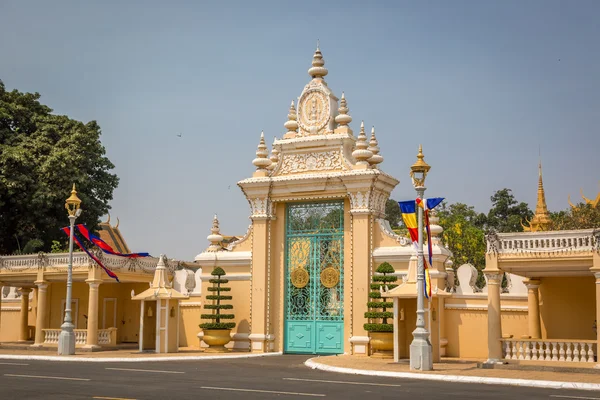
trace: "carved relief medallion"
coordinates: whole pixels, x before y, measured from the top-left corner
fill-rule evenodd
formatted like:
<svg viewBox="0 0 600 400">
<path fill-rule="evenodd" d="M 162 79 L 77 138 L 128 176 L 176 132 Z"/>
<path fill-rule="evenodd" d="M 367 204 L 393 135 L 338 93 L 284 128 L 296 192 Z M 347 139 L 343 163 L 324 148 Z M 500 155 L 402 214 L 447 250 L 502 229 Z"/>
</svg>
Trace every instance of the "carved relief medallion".
<svg viewBox="0 0 600 400">
<path fill-rule="evenodd" d="M 309 280 L 309 274 L 307 270 L 302 267 L 298 267 L 300 268 L 295 268 L 291 273 L 291 281 L 293 285 L 297 288 L 303 288 L 308 284 Z"/>
<path fill-rule="evenodd" d="M 339 271 L 335 268 L 330 266 L 324 269 L 323 269 L 320 275 L 321 284 L 327 288 L 333 288 L 338 284 L 340 277 Z"/>
<path fill-rule="evenodd" d="M 329 120 L 330 115 L 329 102 L 325 94 L 319 90 L 308 90 L 302 97 L 300 101 L 300 106 L 299 125 L 302 130 L 311 134 L 315 134 L 325 127 Z"/>
</svg>

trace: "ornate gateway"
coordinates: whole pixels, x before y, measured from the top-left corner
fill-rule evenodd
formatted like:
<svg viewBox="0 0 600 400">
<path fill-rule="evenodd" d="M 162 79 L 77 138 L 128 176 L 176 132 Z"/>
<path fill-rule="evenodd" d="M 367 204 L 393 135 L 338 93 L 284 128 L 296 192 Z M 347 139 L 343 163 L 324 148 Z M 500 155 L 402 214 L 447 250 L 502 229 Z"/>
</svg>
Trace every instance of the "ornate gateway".
<svg viewBox="0 0 600 400">
<path fill-rule="evenodd" d="M 344 214 L 343 202 L 288 204 L 286 216 L 286 266 L 285 341 L 285 352 L 292 353 L 331 354 L 343 353 L 343 226 Z"/>
</svg>

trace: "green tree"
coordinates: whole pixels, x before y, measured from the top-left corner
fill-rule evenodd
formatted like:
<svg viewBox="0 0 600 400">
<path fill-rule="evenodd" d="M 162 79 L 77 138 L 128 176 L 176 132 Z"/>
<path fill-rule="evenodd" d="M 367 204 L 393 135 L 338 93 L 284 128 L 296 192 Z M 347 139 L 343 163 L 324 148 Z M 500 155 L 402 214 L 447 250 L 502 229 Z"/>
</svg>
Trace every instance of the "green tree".
<svg viewBox="0 0 600 400">
<path fill-rule="evenodd" d="M 473 265 L 479 271 L 477 283 L 478 287 L 483 287 L 484 283 L 483 275 L 481 272 L 485 267 L 485 236 L 483 226 L 485 222 L 485 215 L 475 212 L 474 207 L 461 203 L 450 204 L 449 206 L 444 202 L 439 207 L 437 212 L 440 219 L 440 224 L 444 229 L 442 236 L 442 240 L 445 246 L 452 252 L 455 269 L 464 264 L 468 263 Z"/>
<path fill-rule="evenodd" d="M 553 222 L 553 229 L 558 230 L 572 230 L 594 228 L 600 228 L 600 205 L 595 207 L 590 204 L 580 203 L 575 208 L 571 208 L 567 210 L 551 213 L 551 217 Z"/>
<path fill-rule="evenodd" d="M 69 195 L 73 183 L 77 184 L 78 195 L 82 201 L 83 213 L 77 222 L 86 224 L 92 230 L 96 228 L 100 217 L 108 212 L 113 193 L 118 184 L 118 176 L 109 172 L 115 167 L 105 155 L 105 149 L 100 140 L 100 126 L 94 121 L 84 123 L 64 116 L 52 114 L 52 110 L 39 102 L 40 95 L 36 93 L 22 93 L 16 90 L 8 91 L 0 80 L 0 227 L 0 254 L 10 254 L 19 250 L 20 244 L 29 243 L 38 250 L 50 251 L 53 241 L 64 239 L 64 233 L 59 229 L 69 224 L 64 206 L 65 200 Z"/>
<path fill-rule="evenodd" d="M 397 201 L 393 199 L 388 199 L 385 206 L 385 212 L 386 218 L 389 222 L 392 229 L 397 229 L 401 227 L 402 223 L 402 219 L 399 205 Z"/>
<path fill-rule="evenodd" d="M 485 223 L 487 229 L 490 230 L 492 229 L 498 232 L 519 232 L 523 231 L 521 223 L 531 218 L 533 213 L 525 202 L 518 202 L 512 193 L 511 189 L 504 188 L 495 192 L 493 196 L 491 196 L 492 206 L 487 216 Z"/>
</svg>

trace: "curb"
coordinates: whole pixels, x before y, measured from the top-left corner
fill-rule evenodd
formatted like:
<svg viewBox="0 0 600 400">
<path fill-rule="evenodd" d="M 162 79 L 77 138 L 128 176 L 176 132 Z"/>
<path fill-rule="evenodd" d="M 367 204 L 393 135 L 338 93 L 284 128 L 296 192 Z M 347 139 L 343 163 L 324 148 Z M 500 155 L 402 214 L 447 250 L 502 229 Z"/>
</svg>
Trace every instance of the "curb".
<svg viewBox="0 0 600 400">
<path fill-rule="evenodd" d="M 88 357 L 74 358 L 67 356 L 50 356 L 28 355 L 6 355 L 0 354 L 0 360 L 20 360 L 43 361 L 78 362 L 96 362 L 100 363 L 121 362 L 131 363 L 140 362 L 181 361 L 223 360 L 224 359 L 241 359 L 283 355 L 280 351 L 273 353 L 254 353 L 235 355 L 209 356 L 195 356 L 151 357 L 125 358 L 112 357 L 94 358 Z"/>
<path fill-rule="evenodd" d="M 600 391 L 600 384 L 591 383 L 569 382 L 534 380 L 488 377 L 448 375 L 385 371 L 380 371 L 364 370 L 331 366 L 314 361 L 316 359 L 309 359 L 304 363 L 307 367 L 324 371 L 341 373 L 358 375 L 401 378 L 453 382 L 456 383 L 472 383 L 529 387 L 559 389 L 570 389 L 579 390 Z"/>
</svg>

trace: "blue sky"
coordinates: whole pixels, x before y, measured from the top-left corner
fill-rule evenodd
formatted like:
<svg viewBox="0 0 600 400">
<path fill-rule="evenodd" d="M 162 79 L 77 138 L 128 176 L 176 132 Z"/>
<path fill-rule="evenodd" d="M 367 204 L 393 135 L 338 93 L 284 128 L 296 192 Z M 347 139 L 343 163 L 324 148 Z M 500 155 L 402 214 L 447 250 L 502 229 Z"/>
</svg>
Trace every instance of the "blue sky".
<svg viewBox="0 0 600 400">
<path fill-rule="evenodd" d="M 327 83 L 338 96 L 345 91 L 355 132 L 363 118 L 367 126 L 375 125 L 384 161 L 381 168 L 401 180 L 392 197 L 400 200 L 415 197 L 407 174 L 421 142 L 430 170 L 427 195 L 445 197 L 451 202 L 466 202 L 487 213 L 494 190 L 510 187 L 517 198 L 535 208 L 538 152 L 541 145 L 547 203 L 551 211 L 568 208 L 567 195 L 579 200 L 580 187 L 589 198 L 597 195 L 600 178 L 600 51 L 600 1 L 477 1 L 313 2 L 53 1 L 4 0 L 0 5 L 0 77 L 8 88 L 41 93 L 43 102 L 59 113 L 84 121 L 97 120 L 103 131 L 102 140 L 121 180 L 111 205 L 113 221 L 119 216 L 121 229 L 132 250 L 190 259 L 206 248 L 213 213 L 219 214 L 223 234 L 244 234 L 248 225 L 249 206 L 235 183 L 253 173 L 252 161 L 262 129 L 269 142 L 283 135 L 289 105 L 310 79 L 307 73 L 318 38 L 329 73 Z"/>
</svg>

